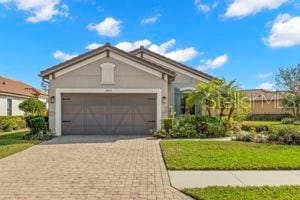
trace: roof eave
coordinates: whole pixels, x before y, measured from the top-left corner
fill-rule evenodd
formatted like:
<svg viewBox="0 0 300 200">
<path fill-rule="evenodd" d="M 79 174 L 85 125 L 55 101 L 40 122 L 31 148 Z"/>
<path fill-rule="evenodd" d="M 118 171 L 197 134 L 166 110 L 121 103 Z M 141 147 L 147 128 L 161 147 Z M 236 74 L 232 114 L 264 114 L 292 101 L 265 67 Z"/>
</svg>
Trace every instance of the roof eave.
<svg viewBox="0 0 300 200">
<path fill-rule="evenodd" d="M 144 53 L 149 54 L 154 57 L 160 59 L 161 59 L 166 62 L 174 65 L 189 72 L 194 74 L 211 81 L 212 80 L 218 79 L 219 78 L 210 75 L 206 73 L 200 71 L 178 62 L 168 58 L 162 55 L 156 53 L 144 48 L 145 47 L 141 47 L 139 48 L 134 50 L 129 53 L 136 55 L 140 53 Z"/>
<path fill-rule="evenodd" d="M 136 61 L 160 72 L 166 74 L 171 77 L 175 77 L 175 72 L 168 69 L 162 66 L 160 66 L 154 63 L 151 63 L 145 60 L 135 56 L 129 53 L 119 49 L 111 46 L 108 44 L 105 45 L 96 49 L 80 55 L 67 61 L 61 63 L 47 69 L 40 72 L 39 76 L 43 78 L 49 79 L 49 75 L 66 68 L 82 61 L 104 52 L 108 50 L 120 55 Z"/>
</svg>

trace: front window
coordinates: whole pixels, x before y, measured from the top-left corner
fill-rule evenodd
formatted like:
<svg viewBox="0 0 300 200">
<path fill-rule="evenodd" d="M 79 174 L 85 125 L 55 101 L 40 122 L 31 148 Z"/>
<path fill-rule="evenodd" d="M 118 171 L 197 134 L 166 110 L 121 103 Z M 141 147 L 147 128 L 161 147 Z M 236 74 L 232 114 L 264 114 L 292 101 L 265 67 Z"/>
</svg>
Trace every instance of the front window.
<svg viewBox="0 0 300 200">
<path fill-rule="evenodd" d="M 12 99 L 7 99 L 7 115 L 10 116 L 12 115 Z"/>
<path fill-rule="evenodd" d="M 186 101 L 190 92 L 191 91 L 183 91 L 181 94 L 181 114 L 190 114 L 194 115 L 195 113 L 195 105 L 191 106 L 193 107 L 188 107 L 186 103 Z"/>
<path fill-rule="evenodd" d="M 182 88 L 184 89 L 175 88 L 174 95 L 174 109 L 175 115 L 185 114 L 200 115 L 201 115 L 201 106 L 199 105 L 195 105 L 191 107 L 188 107 L 186 103 L 186 101 L 190 92 L 194 89 L 192 88 Z"/>
</svg>

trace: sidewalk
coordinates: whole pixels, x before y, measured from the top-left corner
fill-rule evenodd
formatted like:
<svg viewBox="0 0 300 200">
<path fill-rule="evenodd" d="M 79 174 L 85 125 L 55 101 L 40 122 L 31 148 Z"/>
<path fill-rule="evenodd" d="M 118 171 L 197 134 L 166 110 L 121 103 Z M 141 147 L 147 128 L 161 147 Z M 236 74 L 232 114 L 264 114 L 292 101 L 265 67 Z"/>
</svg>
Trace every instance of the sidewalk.
<svg viewBox="0 0 300 200">
<path fill-rule="evenodd" d="M 172 186 L 178 189 L 199 187 L 218 186 L 259 186 L 266 185 L 270 186 L 289 185 L 300 185 L 300 170 L 289 170 L 257 171 L 253 170 L 245 171 L 241 171 L 238 170 L 234 171 L 169 171 L 169 174 Z"/>
</svg>

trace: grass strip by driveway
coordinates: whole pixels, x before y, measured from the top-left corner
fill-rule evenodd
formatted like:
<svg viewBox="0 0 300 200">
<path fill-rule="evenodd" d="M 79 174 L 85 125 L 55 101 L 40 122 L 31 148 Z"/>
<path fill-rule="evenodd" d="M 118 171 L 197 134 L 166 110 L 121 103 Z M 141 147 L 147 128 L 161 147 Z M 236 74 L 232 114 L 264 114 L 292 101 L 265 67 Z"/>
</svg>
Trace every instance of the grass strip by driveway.
<svg viewBox="0 0 300 200">
<path fill-rule="evenodd" d="M 215 187 L 199 188 L 187 189 L 183 190 L 183 192 L 198 200 L 242 200 L 240 199 L 247 200 L 296 200 L 300 199 L 300 186 L 288 186 L 270 187 L 264 186 L 262 187 Z"/>
<path fill-rule="evenodd" d="M 35 140 L 24 140 L 23 137 L 29 131 L 21 131 L 17 132 L 12 132 L 5 134 L 4 133 L 0 135 L 0 159 L 8 156 L 13 154 L 24 150 L 34 145 L 39 143 L 41 141 Z"/>
<path fill-rule="evenodd" d="M 196 141 L 180 140 L 178 141 L 161 141 L 160 143 L 166 166 L 169 170 L 256 170 L 291 169 L 300 169 L 300 146 L 294 146 L 271 144 L 266 144 L 250 143 L 230 141 L 228 142 L 206 141 Z"/>
</svg>

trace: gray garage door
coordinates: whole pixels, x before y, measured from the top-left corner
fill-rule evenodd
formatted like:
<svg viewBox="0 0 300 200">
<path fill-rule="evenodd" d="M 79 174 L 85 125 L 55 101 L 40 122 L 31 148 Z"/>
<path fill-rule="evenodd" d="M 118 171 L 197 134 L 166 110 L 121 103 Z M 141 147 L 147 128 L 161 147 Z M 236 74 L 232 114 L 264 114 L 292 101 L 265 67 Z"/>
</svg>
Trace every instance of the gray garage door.
<svg viewBox="0 0 300 200">
<path fill-rule="evenodd" d="M 62 94 L 62 134 L 65 135 L 88 134 L 101 134 L 105 135 L 109 134 L 124 135 L 131 135 L 150 134 L 149 130 L 156 128 L 156 94 Z"/>
</svg>

